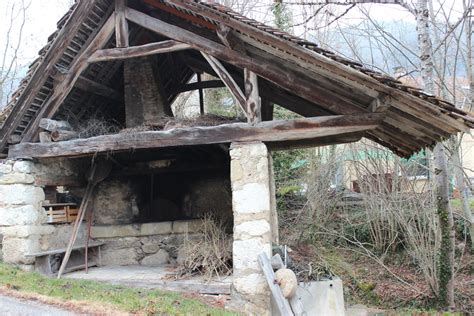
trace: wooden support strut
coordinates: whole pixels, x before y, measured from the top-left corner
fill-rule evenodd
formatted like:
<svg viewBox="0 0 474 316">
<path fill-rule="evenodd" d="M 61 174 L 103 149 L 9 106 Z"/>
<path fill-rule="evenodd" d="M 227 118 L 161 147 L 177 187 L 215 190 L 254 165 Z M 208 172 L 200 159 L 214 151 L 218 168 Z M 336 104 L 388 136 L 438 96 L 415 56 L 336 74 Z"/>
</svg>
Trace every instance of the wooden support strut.
<svg viewBox="0 0 474 316">
<path fill-rule="evenodd" d="M 243 93 L 240 88 L 229 73 L 218 59 L 214 57 L 203 52 L 200 52 L 203 56 L 208 62 L 219 77 L 224 83 L 234 97 L 244 113 L 247 115 L 246 103 L 246 99 Z"/>
<path fill-rule="evenodd" d="M 125 17 L 125 11 L 126 5 L 127 0 L 115 0 L 115 25 L 116 43 L 116 47 L 120 48 L 129 47 L 129 32 L 128 23 Z"/>
<path fill-rule="evenodd" d="M 261 105 L 258 86 L 258 79 L 257 75 L 253 72 L 245 68 L 244 71 L 245 86 L 246 108 L 247 118 L 249 123 L 253 125 L 262 121 L 261 112 Z"/>
</svg>

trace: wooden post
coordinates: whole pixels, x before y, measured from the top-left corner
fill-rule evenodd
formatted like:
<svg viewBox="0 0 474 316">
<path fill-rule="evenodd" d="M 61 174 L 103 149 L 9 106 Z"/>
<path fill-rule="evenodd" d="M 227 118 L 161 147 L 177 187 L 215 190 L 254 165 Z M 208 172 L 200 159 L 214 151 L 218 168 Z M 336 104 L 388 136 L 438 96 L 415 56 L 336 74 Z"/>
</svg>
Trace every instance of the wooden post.
<svg viewBox="0 0 474 316">
<path fill-rule="evenodd" d="M 199 94 L 200 110 L 200 114 L 203 115 L 204 113 L 204 98 L 203 91 L 202 87 L 199 87 Z M 202 82 L 201 73 L 197 73 L 197 80 L 198 84 L 201 84 Z"/>
<path fill-rule="evenodd" d="M 125 17 L 126 0 L 115 0 L 115 25 L 116 43 L 116 47 L 121 48 L 129 47 L 129 34 L 128 23 Z"/>
<path fill-rule="evenodd" d="M 253 72 L 246 68 L 244 69 L 245 87 L 246 108 L 248 123 L 253 125 L 257 123 L 261 122 L 262 118 L 261 117 L 261 106 L 259 94 L 258 83 L 258 79 L 257 75 Z"/>
</svg>

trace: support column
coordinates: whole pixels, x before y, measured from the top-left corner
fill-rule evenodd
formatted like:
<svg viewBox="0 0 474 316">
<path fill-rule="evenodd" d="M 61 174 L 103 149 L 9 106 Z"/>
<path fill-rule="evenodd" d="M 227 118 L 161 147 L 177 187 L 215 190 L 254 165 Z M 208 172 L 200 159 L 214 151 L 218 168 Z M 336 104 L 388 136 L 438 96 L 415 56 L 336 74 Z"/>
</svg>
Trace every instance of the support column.
<svg viewBox="0 0 474 316">
<path fill-rule="evenodd" d="M 41 225 L 46 222 L 46 216 L 41 204 L 45 197 L 42 187 L 35 186 L 33 172 L 34 167 L 33 163 L 26 161 L 14 161 L 8 160 L 0 163 L 0 231 L 3 236 L 2 249 L 3 258 L 4 262 L 17 264 L 26 268 L 35 262 L 33 258 L 24 255 L 40 250 L 40 244 L 39 240 L 42 235 L 51 233 L 51 228 L 46 226 Z"/>
<path fill-rule="evenodd" d="M 265 252 L 270 258 L 272 250 L 272 245 L 274 221 L 274 203 L 272 202 L 271 161 L 267 147 L 261 142 L 253 143 L 233 143 L 230 150 L 231 160 L 232 202 L 233 206 L 234 222 L 233 263 L 233 276 L 232 295 L 233 305 L 238 307 L 240 311 L 247 314 L 264 315 L 270 315 L 270 291 L 257 259 L 259 254 Z"/>
</svg>

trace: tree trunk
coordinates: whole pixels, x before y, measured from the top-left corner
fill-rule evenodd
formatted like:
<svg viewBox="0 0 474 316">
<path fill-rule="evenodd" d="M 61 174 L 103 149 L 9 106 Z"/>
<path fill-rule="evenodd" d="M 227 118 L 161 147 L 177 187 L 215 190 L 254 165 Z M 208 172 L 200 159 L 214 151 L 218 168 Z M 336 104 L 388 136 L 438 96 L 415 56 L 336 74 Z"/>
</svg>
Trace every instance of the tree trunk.
<svg viewBox="0 0 474 316">
<path fill-rule="evenodd" d="M 435 147 L 433 152 L 434 162 L 435 192 L 437 212 L 441 234 L 441 247 L 439 252 L 438 265 L 438 293 L 439 301 L 445 306 L 454 310 L 454 286 L 453 282 L 454 270 L 454 224 L 452 211 L 449 204 L 449 187 L 448 174 L 445 149 L 443 143 L 438 143 Z M 417 0 L 416 9 L 416 15 L 418 39 L 421 63 L 421 73 L 424 89 L 427 93 L 434 94 L 433 70 L 434 70 L 432 51 L 432 45 L 429 30 L 429 19 L 428 0 Z"/>
</svg>

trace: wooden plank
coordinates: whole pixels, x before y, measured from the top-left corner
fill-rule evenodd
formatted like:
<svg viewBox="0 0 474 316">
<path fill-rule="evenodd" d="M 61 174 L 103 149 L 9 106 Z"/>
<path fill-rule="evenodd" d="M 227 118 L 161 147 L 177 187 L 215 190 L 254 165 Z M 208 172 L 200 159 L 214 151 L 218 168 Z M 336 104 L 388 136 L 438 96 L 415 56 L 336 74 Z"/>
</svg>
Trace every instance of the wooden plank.
<svg viewBox="0 0 474 316">
<path fill-rule="evenodd" d="M 190 49 L 190 45 L 171 40 L 166 40 L 159 42 L 146 44 L 138 46 L 134 46 L 125 48 L 118 48 L 104 49 L 96 51 L 92 55 L 87 61 L 91 63 L 100 62 L 114 61 L 147 56 L 158 54 L 168 53 Z"/>
<path fill-rule="evenodd" d="M 245 88 L 246 108 L 247 118 L 249 123 L 253 125 L 262 121 L 261 112 L 261 106 L 259 92 L 258 83 L 258 79 L 257 75 L 253 72 L 245 68 L 244 71 Z"/>
<path fill-rule="evenodd" d="M 0 131 L 0 151 L 3 149 L 11 134 L 20 122 L 39 91 L 48 79 L 48 74 L 55 69 L 55 65 L 62 56 L 63 52 L 76 35 L 85 17 L 92 11 L 96 4 L 95 1 L 82 1 L 77 4 L 77 7 L 59 33 L 49 49 L 43 60 L 35 71 L 31 79 L 12 110 L 15 115 L 9 115 L 6 119 Z"/>
<path fill-rule="evenodd" d="M 57 110 L 73 88 L 77 80 L 89 64 L 87 61 L 91 54 L 104 46 L 113 34 L 115 27 L 115 21 L 112 15 L 103 26 L 96 36 L 76 59 L 62 79 L 62 80 L 55 85 L 53 94 L 46 103 L 42 107 L 24 137 L 23 142 L 35 141 L 38 130 L 39 121 L 43 118 L 50 118 L 55 114 Z"/>
<path fill-rule="evenodd" d="M 295 142 L 307 139 L 314 141 L 321 138 L 330 136 L 337 140 L 337 135 L 344 135 L 352 133 L 365 132 L 377 128 L 384 118 L 384 114 L 376 113 L 347 116 L 332 116 L 263 122 L 250 126 L 246 123 L 234 123 L 211 127 L 178 128 L 166 131 L 154 131 L 125 134 L 106 135 L 89 138 L 53 143 L 22 143 L 11 147 L 9 151 L 9 158 L 38 158 L 84 156 L 93 155 L 97 153 L 132 151 L 140 149 L 198 145 L 203 144 L 212 144 L 255 141 L 285 143 L 291 146 L 291 142 Z"/>
<path fill-rule="evenodd" d="M 264 252 L 258 256 L 258 261 L 262 269 L 266 279 L 269 287 L 276 306 L 281 316 L 292 316 L 294 315 L 289 304 L 288 300 L 284 297 L 280 287 L 275 281 L 276 277 L 273 271 L 272 266 L 270 260 Z"/>
<path fill-rule="evenodd" d="M 29 257 L 35 257 L 51 255 L 64 253 L 66 252 L 66 248 L 63 248 L 59 249 L 54 249 L 46 251 L 38 252 L 27 254 L 24 256 Z M 89 244 L 89 248 L 98 247 L 99 247 L 105 244 L 106 243 L 100 242 L 93 242 Z M 86 245 L 77 245 L 72 247 L 72 250 L 77 250 L 84 249 Z"/>
<path fill-rule="evenodd" d="M 245 96 L 233 78 L 218 59 L 214 57 L 203 52 L 201 52 L 204 57 L 208 62 L 222 81 L 226 86 L 234 97 L 244 113 L 247 114 L 246 109 L 246 100 Z"/>
<path fill-rule="evenodd" d="M 116 43 L 116 47 L 120 48 L 129 47 L 129 32 L 128 23 L 125 17 L 125 9 L 127 5 L 127 0 L 115 0 L 115 25 Z"/>
</svg>

